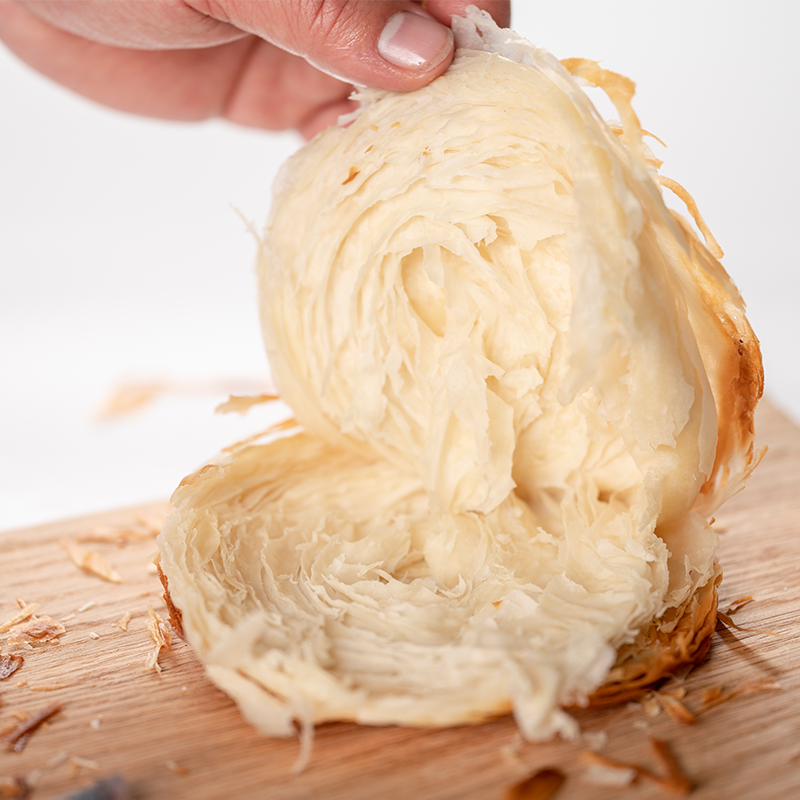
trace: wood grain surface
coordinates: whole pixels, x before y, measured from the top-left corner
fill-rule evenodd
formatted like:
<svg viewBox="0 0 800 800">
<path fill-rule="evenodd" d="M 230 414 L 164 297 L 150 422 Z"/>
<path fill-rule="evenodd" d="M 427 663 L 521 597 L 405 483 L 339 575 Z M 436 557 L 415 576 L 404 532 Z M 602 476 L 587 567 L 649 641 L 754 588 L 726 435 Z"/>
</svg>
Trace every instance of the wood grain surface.
<svg viewBox="0 0 800 800">
<path fill-rule="evenodd" d="M 664 773 L 650 746 L 652 737 L 666 741 L 692 784 L 691 797 L 760 800 L 800 797 L 800 430 L 766 403 L 758 412 L 758 440 L 771 448 L 745 492 L 732 499 L 717 517 L 724 577 L 719 608 L 724 611 L 737 599 L 751 595 L 753 600 L 730 616 L 737 626 L 754 630 L 719 629 L 708 658 L 679 683 L 672 681 L 660 691 L 676 691 L 681 706 L 695 713 L 703 706 L 704 691 L 749 691 L 702 712 L 694 725 L 680 722 L 653 699 L 609 709 L 576 711 L 584 735 L 576 742 L 523 743 L 510 716 L 480 726 L 445 729 L 372 728 L 349 724 L 328 724 L 316 729 L 310 763 L 299 776 L 291 772 L 299 753 L 298 740 L 267 740 L 244 722 L 233 702 L 211 684 L 188 646 L 177 638 L 160 656 L 161 674 L 145 667 L 154 643 L 147 626 L 149 604 L 166 618 L 161 591 L 150 560 L 156 549 L 154 539 L 80 544 L 103 555 L 120 576 L 121 583 L 109 583 L 74 566 L 62 540 L 148 527 L 140 515 L 164 517 L 166 504 L 0 534 L 0 625 L 19 611 L 18 601 L 40 604 L 36 613 L 64 621 L 59 643 L 12 649 L 8 631 L 0 633 L 0 654 L 20 653 L 26 661 L 18 671 L 0 682 L 0 733 L 58 700 L 64 707 L 34 733 L 21 753 L 0 745 L 0 797 L 12 796 L 13 779 L 26 780 L 35 800 L 68 794 L 114 774 L 124 775 L 136 800 L 247 798 L 506 798 L 509 789 L 543 768 L 552 768 L 566 776 L 557 800 L 584 798 L 636 800 L 668 797 L 663 786 L 645 778 L 623 787 L 601 782 L 625 777 L 626 773 L 598 771 L 587 764 L 587 751 Z M 125 614 L 132 615 L 126 631 L 118 624 Z"/>
</svg>

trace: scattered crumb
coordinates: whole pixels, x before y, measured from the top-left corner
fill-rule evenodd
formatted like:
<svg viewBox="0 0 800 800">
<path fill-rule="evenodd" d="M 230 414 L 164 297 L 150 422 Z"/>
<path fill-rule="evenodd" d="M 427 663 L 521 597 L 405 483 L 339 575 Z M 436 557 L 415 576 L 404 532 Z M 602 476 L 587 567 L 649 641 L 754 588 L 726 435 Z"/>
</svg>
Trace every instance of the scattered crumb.
<svg viewBox="0 0 800 800">
<path fill-rule="evenodd" d="M 102 715 L 98 715 L 98 716 L 90 721 L 89 726 L 92 730 L 100 730 L 102 723 Z"/>
<path fill-rule="evenodd" d="M 50 759 L 44 766 L 33 770 L 26 775 L 28 782 L 33 788 L 37 786 L 46 772 L 59 766 L 67 760 L 69 754 L 65 751 L 62 751 Z"/>
<path fill-rule="evenodd" d="M 88 632 L 88 636 L 92 639 L 96 640 L 100 638 L 100 635 L 93 631 L 89 631 L 91 632 Z"/>
<path fill-rule="evenodd" d="M 0 797 L 3 800 L 24 800 L 30 796 L 31 788 L 25 777 L 20 776 L 6 777 L 4 776 L 0 778 Z"/>
<path fill-rule="evenodd" d="M 61 710 L 63 703 L 59 702 L 54 702 L 35 714 L 26 719 L 21 721 L 8 733 L 3 737 L 3 741 L 9 750 L 16 752 L 21 752 L 24 748 L 33 733 L 47 720 Z"/>
<path fill-rule="evenodd" d="M 646 716 L 651 717 L 658 716 L 661 712 L 661 705 L 652 692 L 642 699 L 640 705 Z"/>
<path fill-rule="evenodd" d="M 84 769 L 96 771 L 100 769 L 100 764 L 96 761 L 83 758 L 78 756 L 73 755 L 69 757 L 70 767 L 70 773 L 73 778 L 80 773 L 81 769 Z"/>
<path fill-rule="evenodd" d="M 583 738 L 586 742 L 588 746 L 594 750 L 602 749 L 608 742 L 609 737 L 607 731 L 599 731 L 595 732 L 583 732 Z"/>
<path fill-rule="evenodd" d="M 31 788 L 31 790 L 35 789 L 41 780 L 46 770 L 43 768 L 37 768 L 32 770 L 26 774 L 25 779 Z"/>
<path fill-rule="evenodd" d="M 8 645 L 14 647 L 46 643 L 56 641 L 58 637 L 66 632 L 64 625 L 47 615 L 40 617 L 32 615 L 29 620 L 11 628 L 7 641 Z"/>
<path fill-rule="evenodd" d="M 0 625 L 0 633 L 8 630 L 14 626 L 32 616 L 39 607 L 39 603 L 26 604 L 22 601 L 18 600 L 18 604 L 21 608 L 21 611 L 5 622 Z"/>
<path fill-rule="evenodd" d="M 66 684 L 52 684 L 48 685 L 29 686 L 30 691 L 36 691 L 43 692 L 60 690 L 66 688 Z"/>
<path fill-rule="evenodd" d="M 723 693 L 723 688 L 722 684 L 717 686 L 708 688 L 703 690 L 702 702 L 703 706 L 713 704 Z"/>
<path fill-rule="evenodd" d="M 126 611 L 117 623 L 117 626 L 122 630 L 127 632 L 128 626 L 131 619 L 131 613 Z"/>
<path fill-rule="evenodd" d="M 221 414 L 235 412 L 243 415 L 252 407 L 258 404 L 272 402 L 280 400 L 279 395 L 265 393 L 253 396 L 247 396 L 231 395 L 228 400 L 218 405 L 215 409 L 215 413 Z M 357 169 L 354 176 L 352 172 L 354 168 L 351 168 L 351 176 L 344 182 L 346 183 L 353 179 L 358 173 Z"/>
<path fill-rule="evenodd" d="M 85 603 L 77 609 L 77 613 L 82 613 L 96 606 L 97 604 L 95 600 L 90 600 Z"/>
<path fill-rule="evenodd" d="M 122 579 L 99 552 L 92 550 L 84 550 L 73 540 L 63 539 L 59 542 L 67 551 L 74 564 L 85 572 L 89 573 L 109 582 L 116 583 L 121 583 Z"/>
<path fill-rule="evenodd" d="M 8 678 L 20 668 L 24 662 L 23 656 L 15 654 L 1 655 L 0 653 L 0 681 Z"/>
<path fill-rule="evenodd" d="M 686 795 L 692 790 L 692 783 L 684 774 L 679 765 L 667 742 L 651 737 L 650 743 L 656 757 L 666 774 L 660 775 L 640 765 L 617 761 L 590 750 L 584 752 L 580 758 L 586 766 L 596 766 L 623 771 L 632 770 L 635 774 L 630 783 L 635 783 L 643 779 L 654 783 L 667 793 L 681 795 Z"/>
<path fill-rule="evenodd" d="M 145 541 L 151 539 L 155 535 L 150 527 L 132 525 L 134 526 L 100 526 L 88 532 L 76 535 L 75 540 L 80 543 L 108 543 L 115 544 L 119 547 L 124 547 L 132 541 Z"/>
<path fill-rule="evenodd" d="M 757 681 L 741 685 L 725 693 L 721 686 L 711 688 L 704 691 L 703 696 L 703 704 L 698 710 L 697 715 L 702 714 L 716 706 L 742 696 L 768 691 L 779 690 L 782 686 L 776 681 L 764 680 L 766 681 Z"/>
<path fill-rule="evenodd" d="M 697 718 L 679 699 L 674 696 L 657 692 L 655 695 L 662 707 L 673 719 L 682 724 L 692 725 L 697 723 Z"/>
<path fill-rule="evenodd" d="M 764 630 L 745 628 L 736 624 L 728 614 L 718 610 L 717 615 L 717 631 L 722 626 L 730 629 L 734 629 L 743 632 L 750 632 L 773 636 L 781 636 L 780 633 Z"/>
<path fill-rule="evenodd" d="M 635 720 L 632 724 L 632 728 L 639 730 L 645 730 L 649 729 L 650 725 L 649 721 L 643 720 Z"/>
<path fill-rule="evenodd" d="M 154 400 L 168 391 L 170 385 L 163 381 L 138 381 L 123 384 L 114 389 L 97 412 L 97 418 L 103 420 L 127 415 L 148 405 Z"/>
<path fill-rule="evenodd" d="M 524 743 L 520 734 L 517 731 L 512 740 L 499 748 L 500 754 L 504 762 L 512 766 L 524 766 L 520 760 L 519 755 Z M 183 691 L 187 688 L 183 686 Z"/>
<path fill-rule="evenodd" d="M 152 537 L 156 536 L 160 533 L 164 526 L 166 519 L 164 515 L 149 514 L 144 512 L 138 511 L 133 515 L 137 524 L 147 529 Z"/>
<path fill-rule="evenodd" d="M 196 382 L 152 379 L 127 382 L 114 387 L 96 412 L 97 420 L 111 420 L 129 415 L 140 411 L 160 398 L 171 396 L 195 397 L 210 394 L 229 394 L 232 388 L 242 392 L 256 392 L 263 388 L 263 384 L 244 379 L 231 379 Z"/>
<path fill-rule="evenodd" d="M 599 785 L 623 788 L 632 784 L 637 779 L 638 774 L 635 768 L 594 763 L 589 763 L 583 776 L 587 782 Z"/>
<path fill-rule="evenodd" d="M 745 596 L 732 601 L 725 613 L 728 615 L 734 614 L 747 605 L 754 601 L 753 596 Z"/>
<path fill-rule="evenodd" d="M 655 780 L 664 790 L 674 794 L 686 795 L 692 790 L 692 783 L 682 770 L 668 743 L 663 740 L 652 738 L 651 745 L 657 758 L 667 773 L 666 779 L 662 778 Z"/>
<path fill-rule="evenodd" d="M 162 648 L 171 649 L 171 635 L 168 624 L 155 612 L 150 604 L 148 604 L 148 611 L 150 617 L 147 622 L 147 627 L 156 645 L 149 655 L 145 663 L 148 670 L 153 668 L 156 672 L 161 673 L 161 667 L 158 661 L 159 654 Z"/>
<path fill-rule="evenodd" d="M 46 769 L 53 769 L 61 765 L 68 759 L 69 755 L 66 751 L 61 751 L 50 759 L 46 764 Z"/>
<path fill-rule="evenodd" d="M 26 678 L 22 680 L 18 681 L 16 685 L 19 687 L 22 687 L 27 686 L 28 682 Z"/>
<path fill-rule="evenodd" d="M 566 779 L 564 773 L 554 768 L 544 768 L 523 781 L 508 788 L 505 793 L 504 800 L 547 800 L 555 795 L 562 787 Z"/>
<path fill-rule="evenodd" d="M 181 687 L 181 691 L 188 691 L 188 687 L 184 685 L 184 686 Z"/>
<path fill-rule="evenodd" d="M 76 613 L 72 612 L 61 619 L 62 623 L 65 622 L 70 621 L 76 617 Z"/>
<path fill-rule="evenodd" d="M 166 767 L 175 774 L 180 775 L 185 775 L 189 774 L 189 770 L 184 766 L 180 765 L 175 761 L 170 759 L 165 762 Z"/>
</svg>

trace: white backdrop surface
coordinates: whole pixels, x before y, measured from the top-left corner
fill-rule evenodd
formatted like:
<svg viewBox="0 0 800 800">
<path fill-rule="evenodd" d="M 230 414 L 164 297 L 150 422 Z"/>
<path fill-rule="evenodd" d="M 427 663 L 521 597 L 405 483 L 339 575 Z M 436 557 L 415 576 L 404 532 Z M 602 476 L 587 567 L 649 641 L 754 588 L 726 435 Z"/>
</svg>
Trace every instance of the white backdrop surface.
<svg viewBox="0 0 800 800">
<path fill-rule="evenodd" d="M 0 530 L 168 497 L 181 478 L 227 444 L 265 427 L 274 411 L 259 407 L 244 417 L 212 413 L 229 392 L 254 393 L 268 386 L 269 374 L 258 326 L 253 268 L 254 243 L 241 216 L 261 226 L 268 213 L 272 178 L 283 160 L 301 144 L 298 136 L 239 129 L 221 122 L 185 125 L 135 118 L 95 106 L 35 74 L 0 47 Z M 799 62 L 795 55 L 800 6 L 795 0 L 619 0 L 615 1 L 521 0 L 514 6 L 514 28 L 561 58 L 576 55 L 590 57 L 638 82 L 635 106 L 644 126 L 667 142 L 663 172 L 688 187 L 726 253 L 723 262 L 747 300 L 751 321 L 763 344 L 768 396 L 800 421 L 800 313 L 800 275 L 796 252 L 800 158 Z M 116 387 L 154 382 L 169 384 L 150 405 L 115 419 L 99 419 L 98 411 Z"/>
</svg>

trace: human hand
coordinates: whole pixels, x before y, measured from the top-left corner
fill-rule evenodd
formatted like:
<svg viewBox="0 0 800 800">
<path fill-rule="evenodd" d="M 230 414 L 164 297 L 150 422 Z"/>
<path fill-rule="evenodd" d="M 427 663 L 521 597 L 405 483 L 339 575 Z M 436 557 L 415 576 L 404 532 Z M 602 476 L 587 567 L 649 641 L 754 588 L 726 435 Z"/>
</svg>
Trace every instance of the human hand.
<svg viewBox="0 0 800 800">
<path fill-rule="evenodd" d="M 296 128 L 308 139 L 354 107 L 348 97 L 354 83 L 403 92 L 423 86 L 445 71 L 454 56 L 450 17 L 472 3 L 488 11 L 501 26 L 509 24 L 510 0 L 390 0 L 5 0 L 0 3 L 0 39 L 33 68 L 61 84 L 97 102 L 129 113 L 185 121 L 221 117 L 239 124 L 275 130 Z"/>
</svg>

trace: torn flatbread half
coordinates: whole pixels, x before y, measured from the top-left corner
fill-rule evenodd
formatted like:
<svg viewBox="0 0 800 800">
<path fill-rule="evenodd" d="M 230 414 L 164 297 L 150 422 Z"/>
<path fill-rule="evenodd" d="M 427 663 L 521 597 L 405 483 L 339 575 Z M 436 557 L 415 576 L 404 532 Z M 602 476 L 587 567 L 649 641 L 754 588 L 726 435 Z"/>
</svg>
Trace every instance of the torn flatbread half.
<svg viewBox="0 0 800 800">
<path fill-rule="evenodd" d="M 259 255 L 260 303 L 264 336 L 275 379 L 298 424 L 235 448 L 184 481 L 173 497 L 176 509 L 160 537 L 161 567 L 187 637 L 216 683 L 237 700 L 245 716 L 268 735 L 292 735 L 296 724 L 331 720 L 435 726 L 476 722 L 510 711 L 530 740 L 575 733 L 568 706 L 622 700 L 704 654 L 714 627 L 719 569 L 710 515 L 754 469 L 753 413 L 762 389 L 761 356 L 738 293 L 717 259 L 714 239 L 701 243 L 688 222 L 664 206 L 658 168 L 631 108 L 632 83 L 585 60 L 561 62 L 474 10 L 453 24 L 459 49 L 452 67 L 431 85 L 409 94 L 363 91 L 360 112 L 315 138 L 283 167 Z M 582 89 L 586 82 L 604 87 L 621 114 L 620 128 L 604 123 Z"/>
</svg>

